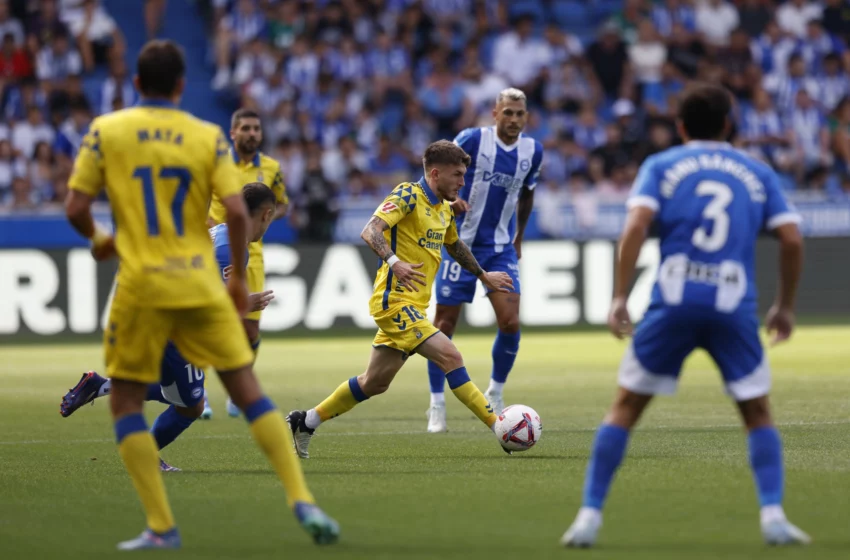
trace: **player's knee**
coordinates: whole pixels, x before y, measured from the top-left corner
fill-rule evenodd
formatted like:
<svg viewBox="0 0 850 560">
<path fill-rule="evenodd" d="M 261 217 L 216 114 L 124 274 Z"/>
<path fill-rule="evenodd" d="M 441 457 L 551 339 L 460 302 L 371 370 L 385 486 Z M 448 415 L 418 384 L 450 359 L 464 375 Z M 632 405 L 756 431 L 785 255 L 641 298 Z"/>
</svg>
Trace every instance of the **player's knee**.
<svg viewBox="0 0 850 560">
<path fill-rule="evenodd" d="M 454 346 L 451 349 L 444 352 L 439 365 L 444 372 L 448 373 L 464 366 L 463 358 L 459 351 Z"/>
<path fill-rule="evenodd" d="M 750 430 L 772 425 L 773 421 L 770 410 L 768 398 L 765 396 L 745 401 L 740 401 L 737 403 L 746 428 Z"/>
<path fill-rule="evenodd" d="M 518 315 L 510 315 L 512 316 L 498 319 L 498 329 L 502 332 L 508 334 L 517 334 L 520 330 L 520 323 Z"/>
<path fill-rule="evenodd" d="M 196 419 L 200 417 L 203 413 L 204 407 L 203 399 L 202 399 L 190 407 L 175 407 L 178 414 L 187 418 Z"/>
<path fill-rule="evenodd" d="M 259 339 L 260 333 L 259 325 L 259 321 L 251 319 L 243 319 L 243 325 L 247 336 L 250 342 L 254 343 L 253 342 Z"/>
<path fill-rule="evenodd" d="M 358 376 L 358 383 L 363 392 L 369 397 L 375 396 L 386 392 L 389 388 L 390 384 L 390 380 L 383 379 L 379 376 L 372 376 L 365 373 Z"/>
<path fill-rule="evenodd" d="M 438 316 L 435 317 L 434 326 L 438 328 L 441 332 L 447 336 L 453 336 L 456 327 L 457 317 L 442 317 Z"/>
</svg>

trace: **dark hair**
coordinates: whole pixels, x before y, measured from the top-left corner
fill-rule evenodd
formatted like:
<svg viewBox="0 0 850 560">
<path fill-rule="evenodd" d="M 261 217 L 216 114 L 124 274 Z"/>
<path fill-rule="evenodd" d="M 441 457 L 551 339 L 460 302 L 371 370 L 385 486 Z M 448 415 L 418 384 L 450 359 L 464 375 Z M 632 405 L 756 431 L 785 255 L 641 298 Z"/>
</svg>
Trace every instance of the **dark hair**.
<svg viewBox="0 0 850 560">
<path fill-rule="evenodd" d="M 463 165 L 468 167 L 471 162 L 471 157 L 461 148 L 455 144 L 447 140 L 439 140 L 429 145 L 426 149 L 422 159 L 426 171 L 436 165 Z"/>
<path fill-rule="evenodd" d="M 269 187 L 262 183 L 258 182 L 252 182 L 243 186 L 242 192 L 249 214 L 253 215 L 261 209 L 267 203 L 274 207 L 276 204 L 276 198 L 274 193 Z"/>
<path fill-rule="evenodd" d="M 695 87 L 686 94 L 680 105 L 678 115 L 689 138 L 695 140 L 718 140 L 724 136 L 732 107 L 730 95 L 726 89 L 720 86 L 711 84 L 703 84 Z"/>
<path fill-rule="evenodd" d="M 239 124 L 242 119 L 251 118 L 261 119 L 260 115 L 255 111 L 251 109 L 244 108 L 240 108 L 233 113 L 231 120 L 231 130 L 236 128 Z"/>
<path fill-rule="evenodd" d="M 183 51 L 175 42 L 167 40 L 154 40 L 148 42 L 143 48 L 137 59 L 137 73 L 141 94 L 145 96 L 170 97 L 175 94 L 180 80 L 184 77 L 186 68 Z"/>
</svg>

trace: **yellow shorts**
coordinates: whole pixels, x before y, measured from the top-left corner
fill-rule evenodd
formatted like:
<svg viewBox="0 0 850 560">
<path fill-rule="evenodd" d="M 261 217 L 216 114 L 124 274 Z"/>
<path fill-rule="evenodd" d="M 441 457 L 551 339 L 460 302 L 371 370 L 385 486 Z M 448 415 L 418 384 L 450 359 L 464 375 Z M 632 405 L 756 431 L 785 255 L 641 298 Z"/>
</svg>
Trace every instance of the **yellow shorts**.
<svg viewBox="0 0 850 560">
<path fill-rule="evenodd" d="M 389 347 L 400 351 L 406 356 L 412 355 L 417 347 L 439 331 L 426 317 L 424 313 L 413 305 L 400 303 L 392 306 L 378 315 L 372 316 L 379 328 L 373 342 L 373 347 Z"/>
<path fill-rule="evenodd" d="M 263 262 L 262 244 L 258 242 L 253 242 L 249 244 L 249 260 L 247 270 L 247 282 L 249 293 L 258 293 L 263 291 L 265 282 L 264 261 Z M 249 312 L 245 317 L 247 319 L 259 321 L 262 313 L 261 311 Z"/>
<path fill-rule="evenodd" d="M 109 321 L 104 336 L 106 366 L 108 377 L 147 384 L 159 382 L 161 374 L 161 362 L 167 341 L 171 340 L 187 361 L 200 368 L 212 366 L 218 371 L 231 371 L 251 364 L 255 359 L 236 309 L 226 295 L 214 303 L 203 307 L 179 309 L 152 308 L 121 297 L 119 287 L 111 305 Z"/>
</svg>

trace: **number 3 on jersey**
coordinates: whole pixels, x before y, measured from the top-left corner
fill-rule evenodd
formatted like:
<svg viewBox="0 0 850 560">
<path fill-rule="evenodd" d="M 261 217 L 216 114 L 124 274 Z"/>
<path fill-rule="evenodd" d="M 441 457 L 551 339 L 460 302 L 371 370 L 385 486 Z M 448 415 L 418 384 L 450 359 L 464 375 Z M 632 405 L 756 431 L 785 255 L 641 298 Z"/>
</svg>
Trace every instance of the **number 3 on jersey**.
<svg viewBox="0 0 850 560">
<path fill-rule="evenodd" d="M 191 180 L 191 172 L 185 167 L 162 167 L 157 178 L 161 181 L 172 179 L 178 180 L 177 189 L 171 204 L 172 218 L 176 235 L 181 237 L 184 233 L 183 218 L 183 207 Z M 158 236 L 160 232 L 160 220 L 157 212 L 156 195 L 153 170 L 148 166 L 135 168 L 132 178 L 141 180 L 142 186 L 148 232 L 150 236 Z"/>
<path fill-rule="evenodd" d="M 733 194 L 728 185 L 715 181 L 707 180 L 699 183 L 695 191 L 698 196 L 710 196 L 714 198 L 706 205 L 702 215 L 703 219 L 714 221 L 710 235 L 703 225 L 693 232 L 692 242 L 695 247 L 706 252 L 716 252 L 723 248 L 728 239 L 730 224 L 730 218 L 726 210 L 733 198 Z"/>
</svg>

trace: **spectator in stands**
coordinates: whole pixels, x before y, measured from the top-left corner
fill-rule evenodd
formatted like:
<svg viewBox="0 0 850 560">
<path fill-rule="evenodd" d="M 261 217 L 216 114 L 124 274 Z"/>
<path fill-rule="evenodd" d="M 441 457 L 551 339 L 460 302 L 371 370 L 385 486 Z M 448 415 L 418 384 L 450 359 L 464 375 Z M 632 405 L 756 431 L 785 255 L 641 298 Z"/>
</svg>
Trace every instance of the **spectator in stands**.
<svg viewBox="0 0 850 560">
<path fill-rule="evenodd" d="M 820 79 L 821 91 L 820 102 L 824 109 L 827 113 L 832 112 L 838 104 L 839 101 L 850 93 L 850 78 L 842 65 L 842 59 L 837 53 L 830 53 L 823 58 L 823 74 Z"/>
<path fill-rule="evenodd" d="M 822 16 L 822 8 L 818 3 L 807 0 L 787 0 L 776 10 L 776 18 L 779 25 L 782 30 L 800 38 L 805 37 L 807 23 L 813 19 L 820 19 Z"/>
<path fill-rule="evenodd" d="M 397 184 L 409 179 L 410 167 L 405 157 L 388 136 L 382 136 L 379 141 L 377 153 L 371 158 L 368 169 L 377 192 L 389 192 Z"/>
<path fill-rule="evenodd" d="M 52 35 L 50 42 L 39 51 L 36 61 L 36 71 L 38 79 L 42 81 L 42 85 L 63 87 L 68 77 L 81 74 L 83 69 L 83 63 L 81 55 L 72 47 L 68 36 L 63 33 L 57 33 Z"/>
<path fill-rule="evenodd" d="M 72 34 L 77 40 L 78 48 L 82 56 L 84 68 L 88 71 L 92 70 L 96 64 L 104 64 L 116 59 L 122 59 L 126 48 L 123 35 L 113 19 L 100 4 L 100 0 L 82 0 L 81 8 L 70 12 L 66 21 Z"/>
<path fill-rule="evenodd" d="M 761 67 L 762 73 L 786 72 L 789 57 L 797 48 L 797 39 L 783 32 L 776 21 L 772 20 L 766 26 L 764 32 L 759 36 L 751 40 L 751 46 L 754 62 Z"/>
<path fill-rule="evenodd" d="M 293 102 L 296 97 L 296 90 L 284 80 L 284 67 L 281 63 L 267 78 L 261 76 L 256 78 L 246 87 L 243 98 L 243 105 L 250 105 L 265 118 L 271 117 L 283 102 Z"/>
<path fill-rule="evenodd" d="M 846 0 L 825 0 L 825 5 L 822 14 L 822 19 L 824 27 L 828 32 L 843 40 L 847 45 L 850 38 L 850 8 L 848 8 Z"/>
<path fill-rule="evenodd" d="M 278 71 L 278 63 L 267 42 L 262 37 L 256 37 L 248 42 L 238 56 L 230 84 L 240 88 L 256 80 L 265 80 Z"/>
<path fill-rule="evenodd" d="M 17 123 L 12 133 L 12 146 L 16 154 L 25 158 L 29 159 L 33 157 L 36 145 L 41 141 L 47 142 L 49 145 L 53 142 L 55 134 L 53 128 L 44 121 L 44 117 L 42 112 L 37 106 L 31 105 L 26 110 L 26 120 Z"/>
<path fill-rule="evenodd" d="M 152 39 L 156 38 L 160 30 L 167 6 L 167 0 L 145 0 L 144 12 L 145 20 L 145 25 L 148 39 Z"/>
<path fill-rule="evenodd" d="M 722 46 L 727 44 L 732 31 L 739 26 L 739 15 L 735 5 L 725 0 L 705 0 L 696 7 L 696 30 L 701 33 L 708 44 L 714 46 Z"/>
<path fill-rule="evenodd" d="M 740 4 L 738 10 L 739 10 L 740 28 L 746 33 L 748 37 L 756 37 L 762 34 L 766 26 L 773 16 L 771 0 L 743 0 Z"/>
<path fill-rule="evenodd" d="M 585 104 L 579 113 L 578 120 L 573 131 L 575 141 L 579 147 L 588 152 L 592 151 L 602 145 L 606 142 L 606 135 L 604 126 L 600 124 L 598 116 L 592 104 Z"/>
<path fill-rule="evenodd" d="M 14 40 L 14 44 L 16 48 L 20 48 L 24 47 L 24 28 L 21 22 L 10 14 L 9 0 L 0 0 L 0 36 L 4 37 L 8 34 L 11 34 Z"/>
<path fill-rule="evenodd" d="M 92 106 L 83 89 L 83 83 L 80 75 L 71 75 L 66 79 L 63 87 L 51 90 L 48 100 L 48 112 L 51 117 L 51 124 L 57 126 L 63 122 L 66 117 L 70 114 L 71 108 L 76 105 L 86 106 L 90 109 Z"/>
<path fill-rule="evenodd" d="M 27 25 L 28 49 L 31 53 L 38 53 L 44 47 L 51 44 L 54 37 L 58 35 L 71 36 L 68 26 L 61 20 L 56 0 L 42 0 L 39 4 L 39 11 L 34 14 L 30 19 Z"/>
<path fill-rule="evenodd" d="M 796 95 L 795 104 L 788 117 L 788 122 L 793 138 L 795 170 L 795 177 L 799 185 L 803 186 L 815 176 L 822 178 L 823 172 L 832 162 L 829 146 L 830 137 L 826 121 L 820 109 L 805 89 L 800 89 Z"/>
<path fill-rule="evenodd" d="M 603 163 L 603 167 L 604 177 L 611 178 L 613 170 L 624 168 L 630 161 L 631 155 L 622 140 L 622 135 L 619 125 L 612 123 L 605 125 L 605 143 L 595 149 L 591 152 L 591 156 L 601 159 Z"/>
<path fill-rule="evenodd" d="M 523 90 L 532 102 L 541 100 L 541 72 L 548 62 L 550 57 L 550 51 L 546 44 L 538 39 L 533 32 L 534 19 L 527 15 L 521 15 L 514 20 L 511 30 L 501 35 L 494 44 L 493 63 L 494 71 L 501 75 L 512 86 Z"/>
<path fill-rule="evenodd" d="M 117 98 L 121 99 L 122 106 L 132 106 L 136 102 L 137 94 L 131 80 L 124 60 L 119 58 L 113 60 L 110 64 L 110 74 L 101 86 L 100 95 L 99 110 L 100 114 L 105 114 L 113 111 L 113 101 Z"/>
<path fill-rule="evenodd" d="M 272 15 L 268 22 L 268 30 L 272 45 L 279 49 L 286 49 L 292 46 L 297 36 L 301 35 L 304 31 L 305 23 L 304 17 L 300 14 L 297 2 L 281 2 L 272 11 Z"/>
<path fill-rule="evenodd" d="M 321 165 L 321 149 L 315 144 L 307 148 L 305 171 L 300 206 L 305 209 L 306 226 L 303 230 L 303 236 L 305 240 L 317 242 L 330 242 L 333 238 L 333 228 L 338 210 L 335 190 L 332 184 L 324 175 Z"/>
<path fill-rule="evenodd" d="M 630 73 L 628 65 L 628 54 L 625 46 L 620 37 L 617 25 L 607 24 L 601 28 L 599 39 L 588 48 L 587 57 L 607 99 L 615 99 L 621 96 L 630 85 Z"/>
<path fill-rule="evenodd" d="M 441 64 L 435 69 L 433 74 L 419 90 L 418 100 L 426 112 L 435 120 L 437 138 L 451 139 L 461 130 L 473 124 L 475 116 L 473 108 L 466 98 L 463 85 L 445 64 Z"/>
<path fill-rule="evenodd" d="M 806 33 L 799 48 L 808 68 L 809 74 L 820 74 L 822 71 L 822 66 L 824 57 L 830 54 L 835 53 L 840 55 L 846 48 L 842 41 L 824 30 L 822 21 L 818 18 L 813 18 L 806 24 Z"/>
<path fill-rule="evenodd" d="M 619 34 L 627 44 L 632 44 L 637 41 L 639 24 L 649 15 L 647 9 L 647 3 L 643 0 L 623 0 L 622 9 L 616 13 L 611 22 L 616 28 Z"/>
<path fill-rule="evenodd" d="M 324 151 L 321 157 L 321 165 L 324 176 L 340 191 L 344 191 L 347 179 L 354 170 L 362 173 L 368 170 L 371 162 L 365 153 L 359 149 L 352 136 L 341 136 L 336 147 Z"/>
<path fill-rule="evenodd" d="M 662 67 L 667 59 L 667 48 L 660 39 L 651 20 L 645 19 L 638 23 L 637 38 L 628 48 L 629 59 L 634 71 L 635 81 L 642 88 L 649 84 L 660 83 Z"/>
<path fill-rule="evenodd" d="M 0 204 L 4 204 L 11 199 L 13 182 L 16 177 L 26 176 L 26 160 L 15 156 L 11 144 L 7 138 L 0 140 Z"/>
<path fill-rule="evenodd" d="M 770 95 L 764 90 L 759 88 L 754 91 L 752 107 L 745 109 L 742 116 L 739 133 L 738 144 L 752 155 L 772 165 L 782 171 L 788 171 L 792 166 L 791 149 L 793 139 L 791 131 L 784 126 L 779 114 L 774 108 Z"/>
<path fill-rule="evenodd" d="M 88 130 L 92 117 L 89 104 L 77 102 L 70 106 L 70 117 L 62 123 L 56 135 L 53 148 L 60 178 L 67 180 L 74 160 L 84 137 Z"/>
<path fill-rule="evenodd" d="M 674 65 L 686 78 L 692 78 L 696 76 L 699 65 L 706 53 L 705 45 L 695 36 L 687 32 L 686 28 L 679 24 L 674 23 L 667 44 L 668 49 L 667 60 Z"/>
<path fill-rule="evenodd" d="M 776 71 L 764 77 L 763 86 L 773 97 L 776 105 L 780 111 L 786 112 L 793 108 L 797 92 L 801 89 L 805 89 L 813 99 L 820 98 L 820 85 L 815 77 L 807 74 L 805 61 L 799 52 L 795 52 L 788 60 L 788 69 L 787 73 Z"/>
<path fill-rule="evenodd" d="M 850 97 L 844 97 L 838 104 L 829 120 L 829 129 L 832 135 L 832 150 L 840 171 L 844 175 L 850 175 Z"/>
<path fill-rule="evenodd" d="M 696 15 L 694 10 L 687 0 L 664 0 L 663 3 L 659 2 L 654 5 L 651 11 L 651 20 L 660 36 L 665 37 L 670 37 L 674 25 L 679 25 L 689 33 L 694 33 L 696 30 Z"/>
<path fill-rule="evenodd" d="M 16 45 L 14 33 L 8 32 L 3 35 L 2 46 L 0 49 L 0 78 L 5 79 L 17 80 L 31 76 L 33 73 L 33 64 L 27 52 L 22 48 Z"/>
<path fill-rule="evenodd" d="M 231 14 L 222 17 L 218 26 L 215 39 L 217 71 L 212 83 L 212 87 L 217 90 L 223 89 L 231 85 L 231 68 L 234 58 L 253 40 L 263 36 L 267 33 L 265 17 L 257 7 L 253 0 L 238 0 L 235 11 Z"/>
<path fill-rule="evenodd" d="M 55 190 L 57 186 L 57 169 L 54 154 L 50 144 L 44 141 L 39 141 L 34 148 L 34 155 L 32 160 L 29 165 L 28 177 L 31 191 L 36 199 L 43 202 L 58 201 L 63 201 L 66 192 L 60 192 Z"/>
<path fill-rule="evenodd" d="M 286 79 L 302 94 L 311 93 L 315 90 L 320 71 L 320 59 L 311 48 L 306 38 L 298 37 L 293 45 L 287 62 Z"/>
<path fill-rule="evenodd" d="M 19 212 L 24 211 L 35 211 L 38 207 L 38 201 L 31 189 L 28 181 L 25 175 L 17 175 L 13 177 L 11 193 L 6 207 L 10 210 Z"/>
<path fill-rule="evenodd" d="M 400 46 L 394 45 L 388 33 L 380 33 L 376 38 L 374 46 L 366 55 L 367 72 L 371 87 L 376 103 L 382 103 L 386 95 L 391 92 L 397 92 L 403 94 L 413 91 L 411 68 L 412 64 L 408 53 Z"/>
</svg>

